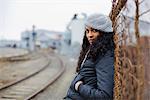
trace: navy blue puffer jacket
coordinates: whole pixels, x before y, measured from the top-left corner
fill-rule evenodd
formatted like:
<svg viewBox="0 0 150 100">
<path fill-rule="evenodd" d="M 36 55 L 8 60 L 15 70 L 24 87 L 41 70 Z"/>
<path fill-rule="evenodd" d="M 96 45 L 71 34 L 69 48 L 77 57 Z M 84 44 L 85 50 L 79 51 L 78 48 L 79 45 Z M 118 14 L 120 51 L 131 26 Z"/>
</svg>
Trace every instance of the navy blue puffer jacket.
<svg viewBox="0 0 150 100">
<path fill-rule="evenodd" d="M 95 62 L 92 61 L 92 59 L 88 58 L 87 57 L 82 67 L 78 73 L 77 75 L 72 82 L 70 87 L 67 93 L 66 100 L 111 100 L 113 99 L 113 95 L 114 79 L 114 51 L 112 50 L 108 50 L 105 54 L 104 56 L 99 55 Z M 79 91 L 76 91 L 75 88 L 75 83 L 81 80 L 82 80 L 83 82 L 84 83 L 79 86 Z"/>
</svg>

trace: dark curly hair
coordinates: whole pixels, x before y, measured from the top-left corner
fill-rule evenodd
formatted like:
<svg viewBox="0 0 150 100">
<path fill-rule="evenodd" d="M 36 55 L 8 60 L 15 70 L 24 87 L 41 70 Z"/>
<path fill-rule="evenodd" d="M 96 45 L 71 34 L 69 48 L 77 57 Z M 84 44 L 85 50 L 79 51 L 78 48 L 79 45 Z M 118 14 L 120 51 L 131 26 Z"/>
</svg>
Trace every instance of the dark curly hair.
<svg viewBox="0 0 150 100">
<path fill-rule="evenodd" d="M 104 56 L 105 53 L 109 50 L 114 50 L 114 42 L 113 38 L 114 34 L 113 32 L 104 32 L 99 30 L 98 32 L 103 35 L 99 35 L 94 43 L 91 45 L 90 44 L 86 36 L 86 33 L 84 33 L 83 41 L 82 46 L 82 50 L 81 48 L 80 54 L 77 65 L 76 72 L 79 72 L 81 65 L 82 62 L 88 50 L 90 49 L 90 51 L 88 55 L 88 57 L 92 58 L 93 61 L 95 61 L 98 55 L 100 55 Z"/>
</svg>

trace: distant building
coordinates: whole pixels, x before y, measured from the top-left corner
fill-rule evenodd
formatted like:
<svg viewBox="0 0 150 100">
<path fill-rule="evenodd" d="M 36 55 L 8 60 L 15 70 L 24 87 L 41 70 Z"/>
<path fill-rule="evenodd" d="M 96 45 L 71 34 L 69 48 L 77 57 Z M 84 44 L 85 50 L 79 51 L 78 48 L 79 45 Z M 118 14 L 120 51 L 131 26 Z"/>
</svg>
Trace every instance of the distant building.
<svg viewBox="0 0 150 100">
<path fill-rule="evenodd" d="M 0 47 L 5 47 L 18 48 L 20 47 L 20 41 L 10 40 L 0 40 Z"/>
<path fill-rule="evenodd" d="M 82 13 L 83 14 L 74 14 L 73 18 L 72 18 L 67 27 L 68 32 L 70 32 L 71 33 L 70 38 L 71 36 L 71 41 L 72 43 L 77 42 L 81 44 L 82 44 L 82 40 L 84 33 L 85 27 L 84 22 L 85 24 L 86 14 Z"/>
<path fill-rule="evenodd" d="M 30 45 L 35 45 L 36 47 L 43 48 L 50 48 L 48 47 L 55 49 L 59 49 L 61 45 L 61 41 L 63 36 L 63 32 L 50 31 L 42 29 L 39 29 L 35 31 L 36 35 L 32 40 L 31 42 L 30 39 L 31 37 L 32 39 L 32 31 L 26 31 L 22 32 L 21 37 L 21 44 L 22 48 L 28 48 L 33 47 Z"/>
</svg>

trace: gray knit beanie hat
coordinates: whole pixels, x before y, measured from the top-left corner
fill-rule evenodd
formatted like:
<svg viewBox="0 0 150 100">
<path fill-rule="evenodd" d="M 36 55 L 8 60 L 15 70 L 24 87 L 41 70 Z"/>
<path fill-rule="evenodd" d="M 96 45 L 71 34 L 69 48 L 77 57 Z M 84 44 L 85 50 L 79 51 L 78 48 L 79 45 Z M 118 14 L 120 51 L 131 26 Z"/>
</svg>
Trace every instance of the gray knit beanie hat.
<svg viewBox="0 0 150 100">
<path fill-rule="evenodd" d="M 89 16 L 85 22 L 85 25 L 89 27 L 93 27 L 92 28 L 106 32 L 113 32 L 112 23 L 112 22 L 109 17 L 101 14 L 94 14 L 90 16 Z"/>
</svg>

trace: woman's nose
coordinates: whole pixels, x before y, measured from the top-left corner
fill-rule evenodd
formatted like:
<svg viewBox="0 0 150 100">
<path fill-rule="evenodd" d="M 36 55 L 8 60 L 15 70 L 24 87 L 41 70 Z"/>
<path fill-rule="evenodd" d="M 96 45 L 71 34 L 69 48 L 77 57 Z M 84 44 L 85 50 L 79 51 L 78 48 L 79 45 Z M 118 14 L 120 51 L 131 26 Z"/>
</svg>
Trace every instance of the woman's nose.
<svg viewBox="0 0 150 100">
<path fill-rule="evenodd" d="M 93 37 L 93 35 L 91 31 L 89 31 L 88 35 L 89 37 Z"/>
</svg>

